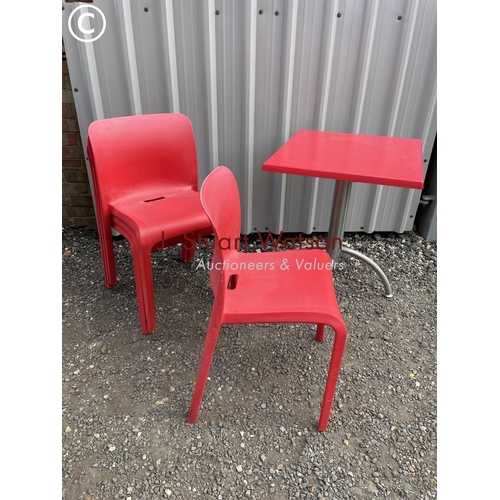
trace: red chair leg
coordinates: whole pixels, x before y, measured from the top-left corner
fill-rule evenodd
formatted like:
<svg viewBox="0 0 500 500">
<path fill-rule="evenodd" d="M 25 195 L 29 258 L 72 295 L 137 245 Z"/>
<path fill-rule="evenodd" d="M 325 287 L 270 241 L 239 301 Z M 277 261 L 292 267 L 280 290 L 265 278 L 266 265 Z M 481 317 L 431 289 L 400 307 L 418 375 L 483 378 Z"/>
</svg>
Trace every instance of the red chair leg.
<svg viewBox="0 0 500 500">
<path fill-rule="evenodd" d="M 150 253 L 144 251 L 140 248 L 133 248 L 132 252 L 134 267 L 135 278 L 141 328 L 143 334 L 148 334 L 156 329 L 156 315 L 154 299 L 154 292 L 152 276 L 152 266 Z"/>
<path fill-rule="evenodd" d="M 324 324 L 318 324 L 317 326 L 316 337 L 316 341 L 320 343 L 323 343 L 324 340 L 325 326 Z"/>
<path fill-rule="evenodd" d="M 188 259 L 188 250 L 185 243 L 183 243 L 181 249 L 181 254 L 180 261 L 183 262 L 187 261 Z"/>
<path fill-rule="evenodd" d="M 221 325 L 220 316 L 220 308 L 214 305 L 208 329 L 201 360 L 190 409 L 187 419 L 189 423 L 196 423 L 198 414 L 201 404 L 205 387 L 219 334 Z"/>
<path fill-rule="evenodd" d="M 195 255 L 195 250 L 196 244 L 190 241 L 185 241 L 182 243 L 181 258 L 181 262 L 191 262 L 193 259 Z"/>
<path fill-rule="evenodd" d="M 114 255 L 114 249 L 112 236 L 111 231 L 107 231 L 101 230 L 99 236 L 101 252 L 104 274 L 105 285 L 108 289 L 114 286 L 116 282 L 116 269 Z"/>
<path fill-rule="evenodd" d="M 331 409 L 333 401 L 337 382 L 340 370 L 342 358 L 347 336 L 346 328 L 337 327 L 335 330 L 335 336 L 331 359 L 327 378 L 323 401 L 320 416 L 318 427 L 318 431 L 325 431 L 327 428 Z"/>
</svg>

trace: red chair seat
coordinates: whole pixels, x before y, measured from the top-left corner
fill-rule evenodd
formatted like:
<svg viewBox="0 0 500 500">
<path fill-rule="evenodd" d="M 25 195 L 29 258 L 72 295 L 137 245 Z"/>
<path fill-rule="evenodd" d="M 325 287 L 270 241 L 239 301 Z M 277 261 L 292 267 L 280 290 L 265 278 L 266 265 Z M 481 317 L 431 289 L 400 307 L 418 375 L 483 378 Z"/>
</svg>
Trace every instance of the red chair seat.
<svg viewBox="0 0 500 500">
<path fill-rule="evenodd" d="M 200 228 L 211 230 L 210 224 L 207 228 L 207 217 L 201 205 L 198 192 L 184 188 L 181 192 L 169 192 L 165 190 L 156 188 L 142 193 L 140 197 L 136 195 L 126 197 L 110 203 L 111 215 L 129 226 L 141 239 L 145 244 L 149 244 L 151 248 L 160 241 L 167 241 L 187 233 L 199 232 Z"/>
<path fill-rule="evenodd" d="M 234 323 L 301 322 L 319 323 L 321 318 L 325 319 L 330 317 L 333 311 L 340 315 L 332 283 L 331 267 L 329 272 L 325 273 L 326 266 L 331 266 L 331 259 L 324 250 L 288 250 L 282 252 L 248 253 L 232 252 L 228 260 L 239 270 L 228 270 L 229 276 L 237 276 L 235 289 L 227 289 L 225 296 L 224 314 L 228 322 Z M 300 300 L 295 299 L 296 292 L 300 290 Z M 314 320 L 310 321 L 313 313 Z M 257 266 L 263 268 L 258 271 Z M 316 269 L 311 269 L 316 265 Z"/>
</svg>

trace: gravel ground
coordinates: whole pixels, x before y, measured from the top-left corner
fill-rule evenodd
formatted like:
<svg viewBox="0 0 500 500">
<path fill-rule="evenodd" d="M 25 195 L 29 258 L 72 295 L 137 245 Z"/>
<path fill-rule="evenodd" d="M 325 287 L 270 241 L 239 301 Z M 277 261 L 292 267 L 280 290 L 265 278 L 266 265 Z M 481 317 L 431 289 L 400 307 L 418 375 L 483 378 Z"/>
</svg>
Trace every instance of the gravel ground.
<svg viewBox="0 0 500 500">
<path fill-rule="evenodd" d="M 179 247 L 152 254 L 158 329 L 147 337 L 140 332 L 129 243 L 122 239 L 115 240 L 118 282 L 112 290 L 104 287 L 97 229 L 76 226 L 63 228 L 62 271 L 63 282 L 62 379 L 62 498 L 67 500 L 212 499 L 323 499 L 429 499 L 437 496 L 436 309 L 437 246 L 414 234 L 347 234 L 345 243 L 373 258 L 388 275 L 395 295 L 391 300 L 383 296 L 383 287 L 375 273 L 360 262 L 343 254 L 343 268 L 336 273 L 335 288 L 349 334 L 328 430 L 322 434 L 316 430 L 333 339 L 328 328 L 324 344 L 315 343 L 313 325 L 227 325 L 222 328 L 197 424 L 190 425 L 186 421 L 213 299 L 207 271 L 195 268 L 210 255 L 201 249 L 192 263 L 179 263 Z M 258 241 L 248 250 L 261 251 Z"/>
</svg>

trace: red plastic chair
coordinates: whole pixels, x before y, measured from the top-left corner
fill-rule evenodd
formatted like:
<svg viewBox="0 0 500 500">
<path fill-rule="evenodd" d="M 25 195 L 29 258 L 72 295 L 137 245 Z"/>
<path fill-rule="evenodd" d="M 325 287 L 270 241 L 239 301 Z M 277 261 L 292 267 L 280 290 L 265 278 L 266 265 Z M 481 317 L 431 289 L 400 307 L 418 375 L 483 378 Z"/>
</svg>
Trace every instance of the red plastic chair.
<svg viewBox="0 0 500 500">
<path fill-rule="evenodd" d="M 196 423 L 221 324 L 262 323 L 317 323 L 316 340 L 323 343 L 326 324 L 335 330 L 335 338 L 318 427 L 318 431 L 324 431 L 327 427 L 347 335 L 346 327 L 337 303 L 332 277 L 332 260 L 324 250 L 294 250 L 279 252 L 251 253 L 240 253 L 233 242 L 240 237 L 240 201 L 236 181 L 231 171 L 225 167 L 219 167 L 206 178 L 200 192 L 201 202 L 214 228 L 215 241 L 210 278 L 215 298 L 188 418 L 188 422 Z"/>
<path fill-rule="evenodd" d="M 211 225 L 201 205 L 198 190 L 198 172 L 195 142 L 191 122 L 186 116 L 175 113 L 132 116 L 99 120 L 91 123 L 88 130 L 87 153 L 91 169 L 96 212 L 106 287 L 111 288 L 116 282 L 116 271 L 113 247 L 112 228 L 124 236 L 131 245 L 139 310 L 141 329 L 145 335 L 156 329 L 156 321 L 152 275 L 151 252 L 182 242 L 181 260 L 193 260 L 195 249 L 192 238 L 201 235 L 212 233 Z"/>
</svg>

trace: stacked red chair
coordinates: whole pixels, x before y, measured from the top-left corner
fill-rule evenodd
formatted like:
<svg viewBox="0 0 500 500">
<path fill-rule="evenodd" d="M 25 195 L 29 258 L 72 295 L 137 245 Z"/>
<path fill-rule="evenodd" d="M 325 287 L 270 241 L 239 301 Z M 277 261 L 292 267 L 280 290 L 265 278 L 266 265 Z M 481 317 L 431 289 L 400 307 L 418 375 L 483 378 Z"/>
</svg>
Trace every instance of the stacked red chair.
<svg viewBox="0 0 500 500">
<path fill-rule="evenodd" d="M 182 244 L 181 260 L 188 261 L 193 259 L 195 251 L 194 238 L 212 233 L 211 223 L 201 205 L 198 189 L 198 168 L 195 141 L 192 125 L 188 117 L 178 113 L 165 113 L 122 117 L 98 120 L 91 123 L 88 130 L 87 153 L 90 164 L 94 198 L 106 288 L 110 288 L 117 282 L 112 229 L 124 236 L 131 246 L 141 329 L 146 334 L 156 330 L 156 317 L 151 258 L 151 253 L 178 243 Z"/>
</svg>

